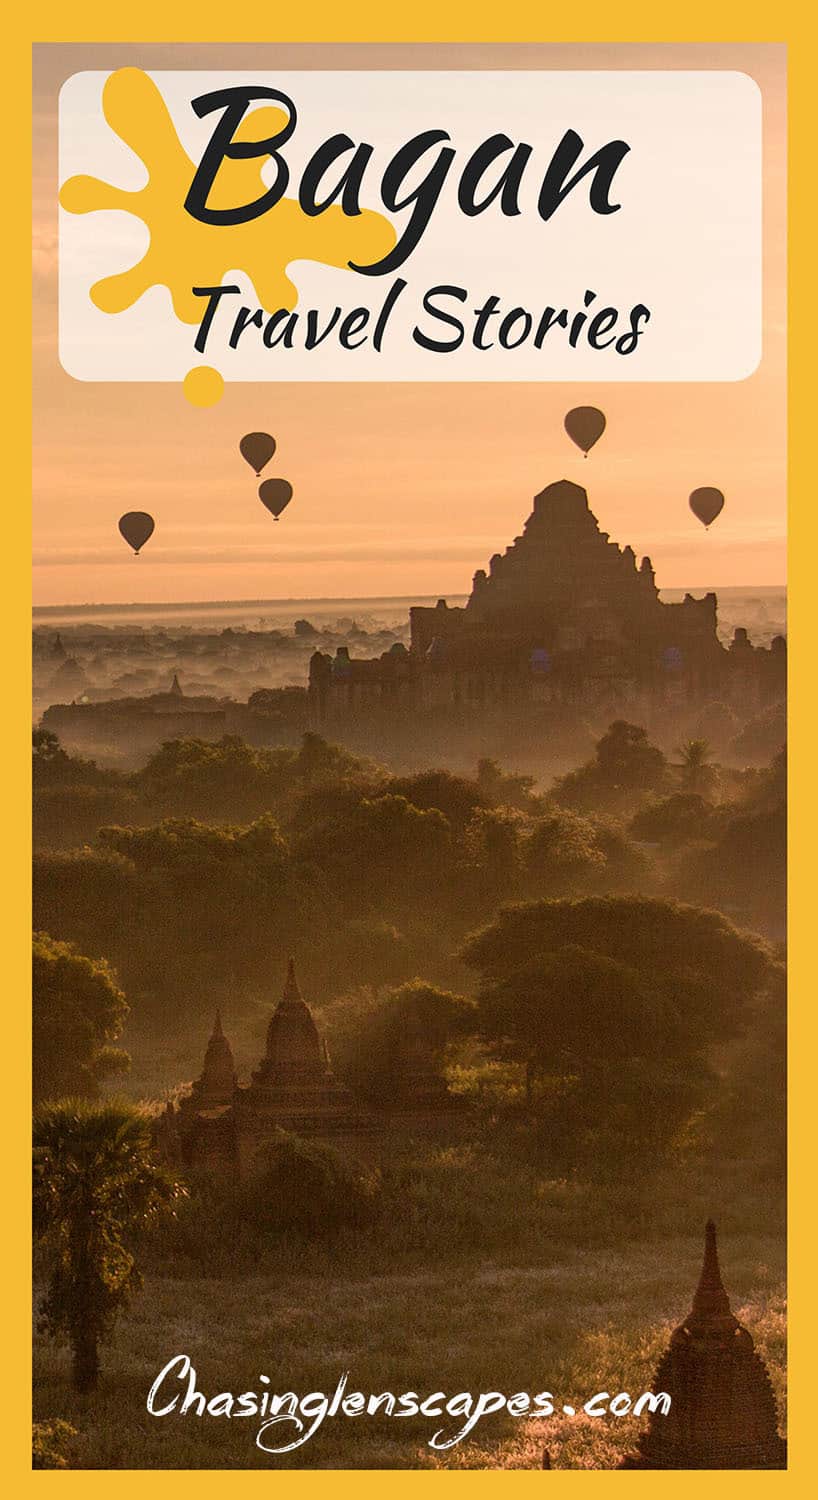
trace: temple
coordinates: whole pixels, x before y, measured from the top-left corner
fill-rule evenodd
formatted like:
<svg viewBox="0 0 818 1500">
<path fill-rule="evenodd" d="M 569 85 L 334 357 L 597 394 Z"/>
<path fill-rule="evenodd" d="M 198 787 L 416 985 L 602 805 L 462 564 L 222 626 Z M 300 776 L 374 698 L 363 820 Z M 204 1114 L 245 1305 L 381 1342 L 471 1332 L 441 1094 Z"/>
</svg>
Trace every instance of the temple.
<svg viewBox="0 0 818 1500">
<path fill-rule="evenodd" d="M 668 1413 L 653 1412 L 637 1452 L 624 1459 L 621 1469 L 782 1469 L 786 1467 L 786 1443 L 778 1434 L 776 1405 L 766 1367 L 754 1347 L 752 1336 L 733 1314 L 720 1274 L 714 1222 L 707 1225 L 702 1273 L 689 1314 L 675 1331 L 654 1375 L 653 1393 L 665 1392 L 671 1399 Z"/>
<path fill-rule="evenodd" d="M 424 1133 L 458 1115 L 457 1105 L 438 1070 L 433 1053 L 414 1032 L 407 1040 L 404 1076 L 389 1110 L 377 1115 L 356 1100 L 335 1075 L 311 1011 L 301 995 L 293 962 L 290 958 L 282 997 L 269 1020 L 264 1054 L 247 1084 L 239 1083 L 232 1051 L 217 1013 L 200 1075 L 175 1107 L 170 1103 L 157 1123 L 157 1143 L 163 1155 L 194 1168 L 234 1172 L 241 1176 L 252 1172 L 266 1145 L 279 1129 L 322 1142 L 342 1154 L 367 1161 L 379 1158 L 385 1132 Z"/>
<path fill-rule="evenodd" d="M 620 548 L 599 527 L 583 487 L 562 479 L 538 493 L 522 534 L 475 575 L 466 606 L 450 608 L 442 598 L 435 607 L 413 607 L 410 612 L 410 648 L 397 643 L 377 659 L 355 659 L 341 646 L 334 657 L 317 650 L 310 663 L 309 698 L 313 723 L 325 727 L 364 715 L 414 715 L 424 710 L 463 708 L 471 715 L 495 707 L 509 714 L 537 701 L 615 710 L 714 697 L 749 708 L 784 694 L 787 644 L 778 636 L 769 649 L 754 648 L 741 628 L 728 649 L 718 640 L 716 594 L 669 604 L 661 600 L 649 556 L 638 562 L 631 547 Z"/>
</svg>

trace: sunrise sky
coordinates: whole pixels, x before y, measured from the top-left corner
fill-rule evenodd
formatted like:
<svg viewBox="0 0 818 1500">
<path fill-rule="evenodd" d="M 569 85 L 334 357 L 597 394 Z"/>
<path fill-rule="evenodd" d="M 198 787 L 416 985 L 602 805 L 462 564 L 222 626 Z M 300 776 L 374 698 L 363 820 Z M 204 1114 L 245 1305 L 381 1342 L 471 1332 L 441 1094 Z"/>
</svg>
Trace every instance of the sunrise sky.
<svg viewBox="0 0 818 1500">
<path fill-rule="evenodd" d="M 469 590 L 472 574 L 519 532 L 535 493 L 560 476 L 583 483 L 603 531 L 653 558 L 660 586 L 772 585 L 784 582 L 786 517 L 785 308 L 785 48 L 776 46 L 411 46 L 41 46 L 34 49 L 34 602 L 40 604 L 452 594 Z M 764 115 L 764 352 L 759 370 L 736 384 L 227 385 L 222 402 L 206 411 L 190 407 L 177 384 L 81 384 L 62 372 L 57 355 L 57 97 L 62 80 L 81 68 L 159 68 L 731 68 L 748 72 L 762 88 Z M 296 497 L 276 527 L 258 501 L 252 476 L 237 455 L 238 438 L 250 430 L 270 430 L 277 438 L 276 472 L 292 482 Z M 602 406 L 609 428 L 586 462 L 563 433 L 563 413 L 575 404 Z M 157 517 L 157 535 L 135 560 L 116 531 L 118 516 L 128 509 L 146 509 Z M 728 497 L 723 514 L 707 534 L 689 513 L 686 495 L 699 485 L 717 485 Z"/>
</svg>

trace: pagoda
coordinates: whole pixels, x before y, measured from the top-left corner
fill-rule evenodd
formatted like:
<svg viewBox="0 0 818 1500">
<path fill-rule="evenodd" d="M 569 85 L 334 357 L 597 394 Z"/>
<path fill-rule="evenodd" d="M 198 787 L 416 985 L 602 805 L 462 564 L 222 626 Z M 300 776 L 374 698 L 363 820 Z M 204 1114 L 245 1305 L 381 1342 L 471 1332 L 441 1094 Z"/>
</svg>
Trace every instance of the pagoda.
<svg viewBox="0 0 818 1500">
<path fill-rule="evenodd" d="M 689 1315 L 675 1330 L 656 1371 L 652 1390 L 670 1396 L 668 1413 L 654 1412 L 635 1452 L 619 1466 L 624 1469 L 782 1469 L 786 1467 L 786 1444 L 778 1432 L 776 1404 L 767 1370 L 747 1328 L 734 1316 L 720 1273 L 715 1225 L 711 1219 L 706 1226 L 704 1262 Z"/>
<path fill-rule="evenodd" d="M 193 1084 L 189 1094 L 181 1100 L 178 1113 L 178 1134 L 181 1156 L 189 1165 L 211 1167 L 233 1167 L 237 1158 L 233 1116 L 233 1106 L 237 1085 L 237 1080 L 232 1050 L 222 1028 L 220 1014 L 217 1010 L 211 1036 L 207 1044 L 202 1073 Z M 165 1132 L 169 1139 L 170 1118 L 164 1120 Z"/>
<path fill-rule="evenodd" d="M 294 961 L 290 958 L 282 997 L 269 1022 L 264 1055 L 248 1087 L 241 1089 L 237 1098 L 237 1125 L 240 1130 L 253 1128 L 266 1121 L 299 1134 L 331 1133 L 334 1127 L 348 1124 L 355 1107 L 351 1094 L 336 1078 L 330 1065 L 328 1054 L 309 1008 L 303 998 L 296 978 Z"/>
<path fill-rule="evenodd" d="M 268 1023 L 265 1052 L 248 1085 L 238 1083 L 231 1049 L 218 1014 L 207 1046 L 201 1074 L 180 1102 L 177 1119 L 182 1158 L 188 1165 L 239 1172 L 252 1171 L 261 1153 L 280 1130 L 319 1140 L 339 1150 L 370 1157 L 374 1124 L 332 1072 L 326 1047 L 299 988 L 294 963 L 290 958 L 283 994 Z"/>
</svg>

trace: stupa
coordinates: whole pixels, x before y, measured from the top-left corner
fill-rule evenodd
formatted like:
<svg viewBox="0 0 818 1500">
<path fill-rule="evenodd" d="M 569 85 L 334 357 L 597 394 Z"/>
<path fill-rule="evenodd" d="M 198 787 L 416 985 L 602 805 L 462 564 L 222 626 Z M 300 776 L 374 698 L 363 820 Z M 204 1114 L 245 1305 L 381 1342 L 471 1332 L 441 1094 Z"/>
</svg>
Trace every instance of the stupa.
<svg viewBox="0 0 818 1500">
<path fill-rule="evenodd" d="M 704 1260 L 700 1279 L 689 1314 L 675 1330 L 655 1373 L 652 1391 L 668 1393 L 671 1401 L 668 1413 L 654 1412 L 635 1452 L 620 1464 L 621 1469 L 785 1469 L 787 1445 L 778 1433 L 776 1405 L 766 1366 L 754 1347 L 753 1337 L 734 1315 L 720 1275 L 715 1225 L 711 1219 L 706 1227 Z"/>
</svg>

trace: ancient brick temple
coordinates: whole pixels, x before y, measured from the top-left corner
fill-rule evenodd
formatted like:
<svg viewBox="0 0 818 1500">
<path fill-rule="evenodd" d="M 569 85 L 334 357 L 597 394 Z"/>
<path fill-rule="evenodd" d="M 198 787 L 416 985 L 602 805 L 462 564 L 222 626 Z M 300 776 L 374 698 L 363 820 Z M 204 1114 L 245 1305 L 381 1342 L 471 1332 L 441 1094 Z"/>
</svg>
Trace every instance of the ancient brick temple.
<svg viewBox="0 0 818 1500">
<path fill-rule="evenodd" d="M 306 1137 L 319 1138 L 338 1149 L 367 1156 L 367 1140 L 373 1133 L 373 1122 L 334 1075 L 309 1007 L 302 998 L 291 958 L 282 997 L 268 1024 L 265 1052 L 248 1085 L 238 1083 L 232 1052 L 218 1015 L 207 1047 L 202 1072 L 171 1116 L 166 1113 L 160 1135 L 163 1147 L 175 1128 L 182 1160 L 188 1165 L 230 1169 L 242 1174 L 251 1169 L 266 1143 L 281 1129 Z"/>
<path fill-rule="evenodd" d="M 710 1220 L 706 1227 L 705 1255 L 700 1279 L 688 1317 L 675 1331 L 655 1373 L 652 1392 L 666 1392 L 672 1400 L 668 1414 L 653 1413 L 636 1453 L 624 1459 L 621 1469 L 779 1469 L 786 1468 L 786 1444 L 778 1434 L 776 1405 L 765 1364 L 756 1351 L 750 1333 L 734 1316 L 720 1275 L 714 1223 Z"/>
<path fill-rule="evenodd" d="M 201 1074 L 176 1108 L 169 1104 L 156 1127 L 157 1144 L 164 1155 L 193 1167 L 249 1173 L 278 1129 L 321 1142 L 358 1161 L 380 1160 L 387 1137 L 427 1135 L 439 1128 L 457 1128 L 458 1102 L 450 1095 L 431 1051 L 414 1032 L 405 1038 L 403 1075 L 389 1109 L 376 1113 L 364 1107 L 335 1076 L 311 1011 L 301 995 L 291 958 L 283 994 L 268 1024 L 265 1053 L 247 1085 L 238 1082 L 232 1051 L 217 1013 Z"/>
<path fill-rule="evenodd" d="M 377 659 L 355 659 L 341 646 L 334 657 L 317 651 L 311 660 L 309 694 L 312 722 L 327 727 L 361 716 L 412 716 L 425 710 L 518 711 L 533 703 L 560 703 L 592 708 L 648 710 L 660 704 L 715 697 L 752 709 L 785 693 L 786 643 L 778 637 L 769 649 L 755 648 L 741 629 L 728 650 L 718 641 L 716 594 L 669 604 L 661 600 L 649 556 L 638 564 L 632 547 L 621 548 L 601 531 L 582 487 L 563 479 L 539 492 L 521 535 L 477 573 L 465 607 L 412 607 L 410 650 L 398 643 Z"/>
</svg>

